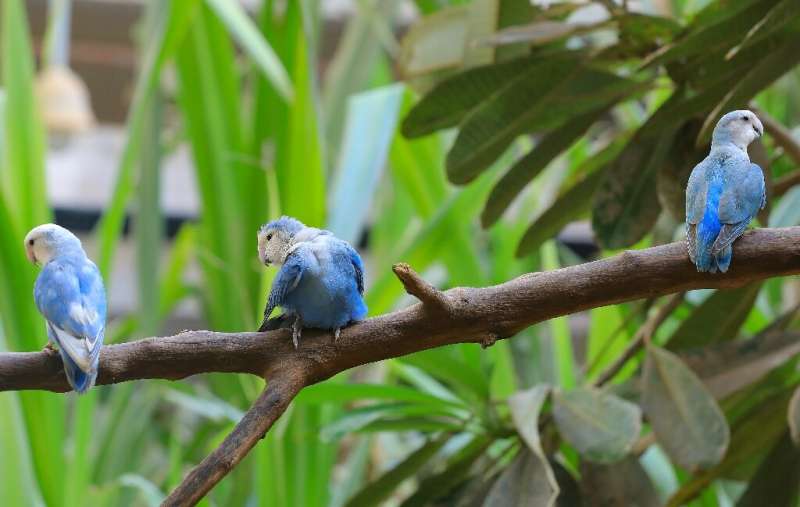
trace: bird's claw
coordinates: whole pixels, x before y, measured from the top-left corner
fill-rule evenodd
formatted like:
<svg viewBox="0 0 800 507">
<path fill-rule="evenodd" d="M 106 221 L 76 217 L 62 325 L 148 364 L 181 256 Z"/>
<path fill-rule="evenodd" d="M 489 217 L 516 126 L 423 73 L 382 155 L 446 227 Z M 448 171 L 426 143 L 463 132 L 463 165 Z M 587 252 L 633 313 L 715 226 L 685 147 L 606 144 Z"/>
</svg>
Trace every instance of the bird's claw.
<svg viewBox="0 0 800 507">
<path fill-rule="evenodd" d="M 334 343 L 337 343 L 339 339 L 341 332 L 341 328 L 336 328 L 334 331 Z"/>
<path fill-rule="evenodd" d="M 58 353 L 58 352 L 51 342 L 48 342 L 45 346 L 42 351 L 43 352 L 49 355 L 53 355 Z"/>
<path fill-rule="evenodd" d="M 302 322 L 301 317 L 297 316 L 292 327 L 292 336 L 294 347 L 297 350 L 299 347 L 299 340 L 301 336 L 302 326 Z"/>
</svg>

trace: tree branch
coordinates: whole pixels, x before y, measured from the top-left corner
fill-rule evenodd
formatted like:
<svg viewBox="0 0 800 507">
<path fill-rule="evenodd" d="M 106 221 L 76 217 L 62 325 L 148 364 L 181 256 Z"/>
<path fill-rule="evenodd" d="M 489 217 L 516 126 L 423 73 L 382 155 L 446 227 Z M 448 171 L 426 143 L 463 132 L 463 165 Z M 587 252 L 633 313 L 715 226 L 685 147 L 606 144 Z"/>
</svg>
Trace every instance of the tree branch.
<svg viewBox="0 0 800 507">
<path fill-rule="evenodd" d="M 286 409 L 291 401 L 304 386 L 305 381 L 302 370 L 289 365 L 287 371 L 276 374 L 256 401 L 218 448 L 210 454 L 188 474 L 181 483 L 163 502 L 162 506 L 174 507 L 195 505 L 226 475 L 237 465 L 267 432 Z"/>
<path fill-rule="evenodd" d="M 270 384 L 222 445 L 194 469 L 168 500 L 168 505 L 186 505 L 197 501 L 232 468 L 267 431 L 301 388 L 353 367 L 432 348 L 459 343 L 479 343 L 487 345 L 497 339 L 510 337 L 528 326 L 556 317 L 592 308 L 701 288 L 731 288 L 764 278 L 800 273 L 800 227 L 749 231 L 735 243 L 732 267 L 726 275 L 698 273 L 690 262 L 683 242 L 623 253 L 605 259 L 548 272 L 526 274 L 503 284 L 482 288 L 455 288 L 442 293 L 426 283 L 407 266 L 394 267 L 407 290 L 421 299 L 422 303 L 344 328 L 337 343 L 330 332 L 306 330 L 298 350 L 294 350 L 288 329 L 259 333 L 220 333 L 194 330 L 170 337 L 146 339 L 102 348 L 98 384 L 111 384 L 138 379 L 160 378 L 175 380 L 206 372 L 248 373 L 270 379 Z M 68 390 L 59 355 L 45 352 L 0 353 L 0 391 L 34 389 L 62 392 Z"/>
</svg>

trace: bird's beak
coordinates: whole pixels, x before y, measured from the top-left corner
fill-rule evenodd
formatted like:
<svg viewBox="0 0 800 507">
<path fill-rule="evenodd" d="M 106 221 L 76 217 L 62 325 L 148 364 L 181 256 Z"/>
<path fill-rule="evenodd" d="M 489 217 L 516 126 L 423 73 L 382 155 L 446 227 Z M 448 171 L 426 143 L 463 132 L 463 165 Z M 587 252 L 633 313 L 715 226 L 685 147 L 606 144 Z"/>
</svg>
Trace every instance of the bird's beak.
<svg viewBox="0 0 800 507">
<path fill-rule="evenodd" d="M 31 262 L 36 265 L 38 265 L 38 262 L 36 258 L 32 248 L 30 246 L 26 246 L 26 255 L 30 262 Z"/>
<path fill-rule="evenodd" d="M 757 137 L 761 137 L 763 134 L 763 132 L 762 128 L 759 127 L 754 125 L 753 128 L 753 129 L 757 135 Z"/>
</svg>

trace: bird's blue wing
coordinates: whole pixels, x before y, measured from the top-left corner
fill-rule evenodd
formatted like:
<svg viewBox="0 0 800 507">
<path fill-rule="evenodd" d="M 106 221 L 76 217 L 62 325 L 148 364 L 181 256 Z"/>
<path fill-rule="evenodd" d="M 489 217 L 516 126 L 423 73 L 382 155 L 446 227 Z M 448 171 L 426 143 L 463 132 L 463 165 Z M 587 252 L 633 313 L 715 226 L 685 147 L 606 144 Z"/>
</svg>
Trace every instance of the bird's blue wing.
<svg viewBox="0 0 800 507">
<path fill-rule="evenodd" d="M 766 201 L 765 184 L 762 170 L 757 164 L 749 163 L 745 166 L 733 167 L 727 169 L 725 176 L 726 182 L 725 189 L 720 197 L 719 216 L 722 226 L 719 234 L 712 248 L 713 253 L 721 251 L 732 244 L 735 239 L 742 235 L 750 222 L 765 205 Z"/>
<path fill-rule="evenodd" d="M 95 265 L 83 257 L 74 259 L 56 259 L 47 264 L 37 279 L 34 295 L 37 306 L 51 327 L 52 332 L 51 338 L 55 338 L 59 346 L 75 363 L 84 372 L 95 371 L 100 348 L 103 342 L 106 312 L 105 292 L 100 274 Z"/>
<path fill-rule="evenodd" d="M 302 255 L 296 252 L 289 255 L 274 281 L 268 298 L 268 302 L 264 315 L 266 320 L 275 308 L 283 304 L 286 297 L 299 283 L 306 268 Z"/>
<path fill-rule="evenodd" d="M 702 219 L 704 214 L 708 189 L 708 172 L 713 161 L 706 159 L 701 162 L 693 169 L 688 182 L 686 192 L 686 218 L 687 224 L 697 225 Z"/>
<path fill-rule="evenodd" d="M 364 292 L 364 268 L 362 260 L 358 253 L 349 243 L 345 243 L 348 256 L 351 263 L 355 271 L 355 274 L 358 292 L 363 296 Z"/>
</svg>

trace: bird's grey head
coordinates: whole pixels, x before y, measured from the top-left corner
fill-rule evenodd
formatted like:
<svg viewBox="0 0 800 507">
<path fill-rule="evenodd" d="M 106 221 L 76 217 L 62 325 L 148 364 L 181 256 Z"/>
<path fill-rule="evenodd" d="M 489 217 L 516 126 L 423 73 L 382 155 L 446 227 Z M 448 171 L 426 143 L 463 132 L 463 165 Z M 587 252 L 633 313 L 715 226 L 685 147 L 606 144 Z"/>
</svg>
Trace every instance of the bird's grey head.
<svg viewBox="0 0 800 507">
<path fill-rule="evenodd" d="M 289 251 L 293 244 L 293 240 L 296 234 L 305 228 L 305 225 L 291 217 L 284 216 L 262 226 L 258 232 L 258 253 L 260 261 L 265 265 L 275 264 L 280 266 L 284 263 Z"/>
<path fill-rule="evenodd" d="M 725 114 L 718 122 L 713 132 L 712 139 L 712 145 L 721 145 L 727 143 L 733 144 L 737 147 L 746 152 L 748 145 L 754 140 L 762 135 L 764 131 L 762 123 L 752 111 L 746 110 L 737 110 Z"/>
<path fill-rule="evenodd" d="M 26 236 L 24 242 L 26 253 L 30 261 L 35 264 L 44 265 L 57 256 L 72 253 L 84 253 L 79 239 L 72 233 L 68 230 L 55 224 L 48 223 L 33 228 Z"/>
</svg>

